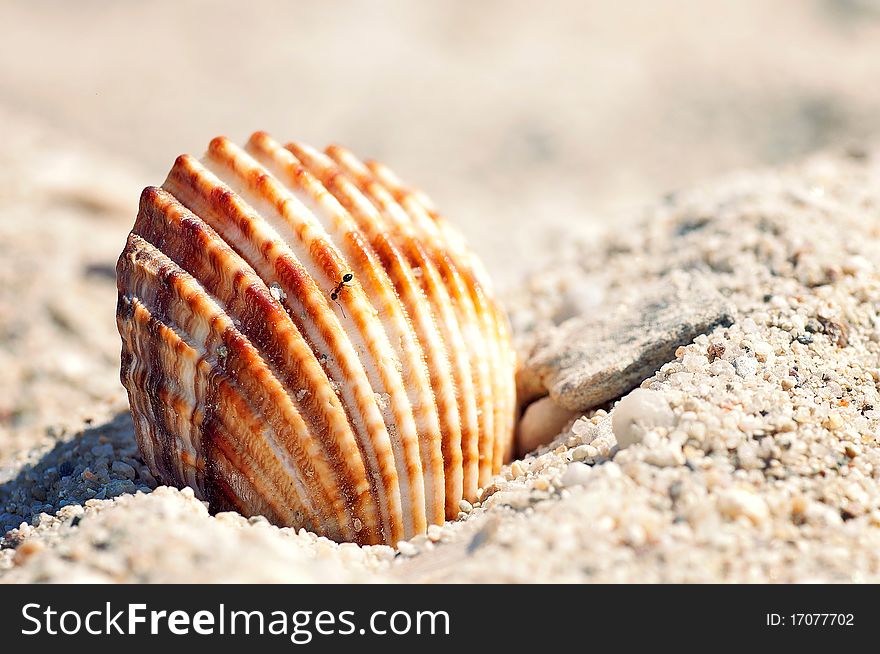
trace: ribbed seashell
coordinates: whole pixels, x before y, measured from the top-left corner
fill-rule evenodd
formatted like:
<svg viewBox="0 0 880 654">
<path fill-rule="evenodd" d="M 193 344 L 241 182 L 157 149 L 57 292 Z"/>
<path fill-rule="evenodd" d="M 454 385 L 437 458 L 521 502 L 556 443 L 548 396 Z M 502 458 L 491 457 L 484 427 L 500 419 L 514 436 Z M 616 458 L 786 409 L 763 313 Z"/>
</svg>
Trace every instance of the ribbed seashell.
<svg viewBox="0 0 880 654">
<path fill-rule="evenodd" d="M 118 264 L 118 326 L 123 340 L 121 380 L 127 389 L 140 449 L 153 474 L 164 483 L 190 486 L 215 509 L 263 515 L 276 524 L 309 529 L 336 540 L 394 544 L 458 514 L 460 499 L 472 500 L 510 454 L 514 413 L 514 358 L 506 319 L 495 302 L 484 271 L 456 233 L 422 194 L 406 188 L 384 165 L 360 160 L 336 145 L 321 152 L 296 142 L 283 146 L 258 131 L 242 150 L 222 136 L 212 141 L 203 160 L 180 155 L 162 187 L 144 189 L 137 219 Z"/>
</svg>

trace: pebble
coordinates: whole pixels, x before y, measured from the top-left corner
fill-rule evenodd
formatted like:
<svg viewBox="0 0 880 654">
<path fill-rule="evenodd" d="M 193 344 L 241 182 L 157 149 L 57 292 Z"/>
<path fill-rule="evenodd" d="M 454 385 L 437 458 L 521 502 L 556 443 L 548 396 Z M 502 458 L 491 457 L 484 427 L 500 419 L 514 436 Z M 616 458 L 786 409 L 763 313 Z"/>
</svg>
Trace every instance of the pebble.
<svg viewBox="0 0 880 654">
<path fill-rule="evenodd" d="M 645 455 L 644 461 L 658 467 L 674 467 L 684 465 L 685 461 L 685 457 L 681 448 L 669 443 L 667 443 L 650 448 Z"/>
<path fill-rule="evenodd" d="M 587 434 L 590 430 L 592 423 L 591 421 L 584 417 L 580 417 L 573 424 L 571 428 L 572 433 L 576 436 L 583 436 Z"/>
<path fill-rule="evenodd" d="M 756 375 L 758 370 L 758 363 L 755 358 L 748 356 L 740 356 L 734 360 L 733 364 L 737 374 L 741 377 L 750 377 Z"/>
<path fill-rule="evenodd" d="M 414 544 L 408 541 L 401 541 L 397 543 L 397 549 L 400 554 L 405 557 L 413 557 L 419 553 L 418 547 Z"/>
<path fill-rule="evenodd" d="M 122 461 L 117 460 L 112 463 L 111 468 L 114 473 L 132 481 L 135 477 L 136 473 L 133 467 Z"/>
<path fill-rule="evenodd" d="M 533 402 L 528 406 L 517 427 L 516 436 L 517 441 L 516 450 L 520 457 L 552 441 L 578 413 L 560 406 L 549 397 L 543 397 Z"/>
<path fill-rule="evenodd" d="M 756 358 L 758 361 L 767 363 L 772 361 L 775 355 L 772 346 L 764 341 L 756 341 L 752 343 L 752 348 Z"/>
<path fill-rule="evenodd" d="M 510 467 L 510 472 L 512 477 L 515 478 L 521 477 L 525 475 L 525 468 L 522 463 L 518 461 L 514 461 Z"/>
<path fill-rule="evenodd" d="M 587 459 L 593 459 L 599 455 L 599 452 L 597 448 L 588 444 L 586 445 L 581 445 L 574 448 L 571 452 L 572 461 L 583 461 Z"/>
<path fill-rule="evenodd" d="M 278 282 L 272 282 L 269 289 L 272 296 L 276 301 L 280 302 L 286 298 L 286 294 Z"/>
<path fill-rule="evenodd" d="M 126 479 L 121 480 L 112 480 L 105 488 L 107 497 L 114 497 L 126 493 L 132 493 L 136 492 L 137 488 L 132 480 Z"/>
<path fill-rule="evenodd" d="M 674 415 L 667 401 L 661 393 L 643 388 L 639 388 L 633 391 L 621 400 L 616 406 L 612 416 L 612 427 L 618 446 L 622 449 L 641 441 L 646 429 L 654 427 L 670 427 L 674 421 Z"/>
<path fill-rule="evenodd" d="M 17 547 L 13 559 L 13 563 L 16 565 L 22 565 L 31 557 L 45 549 L 45 547 L 41 541 L 35 538 L 26 540 Z"/>
<path fill-rule="evenodd" d="M 147 466 L 141 466 L 138 470 L 138 476 L 142 482 L 148 486 L 153 487 L 156 485 L 156 481 L 152 474 Z"/>
<path fill-rule="evenodd" d="M 844 423 L 840 415 L 835 412 L 831 412 L 826 418 L 823 422 L 823 426 L 830 430 L 837 430 L 843 427 Z"/>
<path fill-rule="evenodd" d="M 109 443 L 105 443 L 91 448 L 91 453 L 96 457 L 114 457 L 114 450 L 113 445 Z"/>
<path fill-rule="evenodd" d="M 580 462 L 575 461 L 567 465 L 560 480 L 564 487 L 580 486 L 587 483 L 591 476 L 591 467 Z"/>
<path fill-rule="evenodd" d="M 699 276 L 693 276 L 674 286 L 666 282 L 642 287 L 637 298 L 629 303 L 618 303 L 612 296 L 607 306 L 588 315 L 570 319 L 551 332 L 544 334 L 542 342 L 525 362 L 520 373 L 521 384 L 530 387 L 544 387 L 558 406 L 574 411 L 582 411 L 612 400 L 629 392 L 673 357 L 677 348 L 720 325 L 732 323 L 732 306 L 712 285 Z M 697 366 L 699 361 L 694 359 L 688 363 Z"/>
<path fill-rule="evenodd" d="M 729 518 L 734 519 L 743 516 L 749 519 L 753 524 L 758 525 L 766 521 L 770 514 L 766 502 L 759 496 L 752 492 L 741 489 L 731 489 L 718 494 L 718 507 L 721 513 Z"/>
</svg>

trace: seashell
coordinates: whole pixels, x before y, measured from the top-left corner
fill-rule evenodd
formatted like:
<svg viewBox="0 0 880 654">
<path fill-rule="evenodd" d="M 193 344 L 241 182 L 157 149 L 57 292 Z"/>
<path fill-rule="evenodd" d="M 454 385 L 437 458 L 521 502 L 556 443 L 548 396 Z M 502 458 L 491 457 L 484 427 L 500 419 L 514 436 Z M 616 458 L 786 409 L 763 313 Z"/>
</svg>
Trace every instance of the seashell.
<svg viewBox="0 0 880 654">
<path fill-rule="evenodd" d="M 321 152 L 296 142 L 284 146 L 258 131 L 242 150 L 224 137 L 213 139 L 203 160 L 179 156 L 162 187 L 143 190 L 137 219 L 117 266 L 118 294 L 117 324 L 123 341 L 121 378 L 129 396 L 140 450 L 152 473 L 164 483 L 190 486 L 215 509 L 262 515 L 279 525 L 305 528 L 338 541 L 395 544 L 457 515 L 460 499 L 473 500 L 511 453 L 514 412 L 514 357 L 508 325 L 480 263 L 425 196 L 404 186 L 384 165 L 360 162 L 351 152 L 334 145 Z"/>
</svg>

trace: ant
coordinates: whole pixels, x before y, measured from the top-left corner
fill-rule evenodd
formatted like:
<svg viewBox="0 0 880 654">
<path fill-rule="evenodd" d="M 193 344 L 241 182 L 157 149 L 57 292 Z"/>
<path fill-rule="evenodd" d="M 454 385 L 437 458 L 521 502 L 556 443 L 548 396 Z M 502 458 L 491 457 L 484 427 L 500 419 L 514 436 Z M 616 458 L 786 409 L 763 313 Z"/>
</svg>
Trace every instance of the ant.
<svg viewBox="0 0 880 654">
<path fill-rule="evenodd" d="M 333 290 L 330 295 L 331 300 L 335 302 L 340 308 L 344 317 L 346 317 L 344 309 L 338 301 L 339 294 L 344 287 L 353 280 L 353 273 L 345 273 L 340 281 Z"/>
</svg>

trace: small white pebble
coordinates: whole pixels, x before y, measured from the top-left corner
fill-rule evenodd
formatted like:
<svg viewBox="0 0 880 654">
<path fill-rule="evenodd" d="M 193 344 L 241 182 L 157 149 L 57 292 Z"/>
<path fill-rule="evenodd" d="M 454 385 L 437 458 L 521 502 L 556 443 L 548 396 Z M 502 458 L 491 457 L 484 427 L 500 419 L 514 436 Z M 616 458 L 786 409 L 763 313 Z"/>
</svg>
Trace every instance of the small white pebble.
<svg viewBox="0 0 880 654">
<path fill-rule="evenodd" d="M 577 436 L 581 436 L 587 434 L 591 426 L 591 421 L 583 417 L 581 417 L 574 422 L 571 428 L 572 433 Z"/>
<path fill-rule="evenodd" d="M 461 499 L 459 503 L 459 508 L 461 512 L 465 513 L 469 513 L 473 510 L 473 506 L 470 502 L 465 499 Z"/>
<path fill-rule="evenodd" d="M 418 552 L 418 548 L 413 543 L 406 541 L 399 541 L 397 544 L 397 549 L 402 556 L 409 557 L 415 556 Z"/>
<path fill-rule="evenodd" d="M 510 467 L 510 471 L 513 478 L 517 478 L 522 476 L 526 473 L 524 466 L 518 461 L 514 461 Z"/>
<path fill-rule="evenodd" d="M 823 426 L 830 430 L 836 430 L 841 428 L 844 424 L 843 420 L 839 414 L 835 412 L 831 412 L 826 418 L 823 422 Z"/>
<path fill-rule="evenodd" d="M 757 372 L 758 368 L 758 364 L 756 359 L 749 356 L 740 356 L 734 360 L 734 367 L 738 376 L 745 378 L 754 376 Z"/>
<path fill-rule="evenodd" d="M 594 458 L 598 456 L 599 452 L 597 448 L 591 445 L 580 445 L 572 450 L 571 455 L 573 461 L 582 461 L 589 458 Z"/>
<path fill-rule="evenodd" d="M 717 359 L 709 365 L 708 369 L 710 374 L 717 377 L 731 377 L 735 375 L 735 370 L 732 364 L 722 359 Z"/>
<path fill-rule="evenodd" d="M 645 461 L 650 464 L 659 467 L 675 467 L 685 464 L 685 458 L 681 448 L 668 443 L 657 446 L 649 450 L 645 456 Z"/>
<path fill-rule="evenodd" d="M 727 517 L 733 519 L 744 516 L 756 525 L 765 522 L 769 516 L 769 510 L 765 501 L 759 496 L 749 491 L 741 489 L 730 489 L 720 494 L 718 498 L 718 510 Z"/>
<path fill-rule="evenodd" d="M 583 485 L 587 483 L 591 475 L 591 467 L 577 461 L 567 464 L 565 471 L 562 473 L 561 482 L 563 486 L 568 487 Z"/>
<path fill-rule="evenodd" d="M 682 364 L 687 372 L 699 372 L 707 366 L 709 362 L 707 356 L 696 354 L 686 354 L 682 360 Z"/>
<path fill-rule="evenodd" d="M 644 430 L 653 427 L 671 427 L 674 421 L 674 415 L 666 399 L 661 393 L 639 387 L 623 398 L 614 408 L 612 420 L 612 429 L 617 441 L 619 448 L 623 449 L 641 440 L 644 435 Z"/>
</svg>

